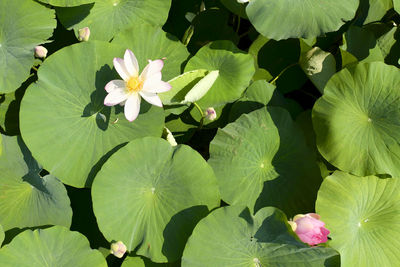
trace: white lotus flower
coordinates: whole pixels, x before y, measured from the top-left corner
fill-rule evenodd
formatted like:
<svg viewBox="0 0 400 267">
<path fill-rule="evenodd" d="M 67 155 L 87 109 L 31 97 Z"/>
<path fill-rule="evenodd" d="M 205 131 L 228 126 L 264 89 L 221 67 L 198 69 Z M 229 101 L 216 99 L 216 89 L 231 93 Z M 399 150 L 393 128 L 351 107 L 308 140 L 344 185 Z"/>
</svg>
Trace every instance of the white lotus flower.
<svg viewBox="0 0 400 267">
<path fill-rule="evenodd" d="M 162 107 L 162 102 L 157 93 L 165 92 L 171 89 L 171 85 L 168 83 L 161 80 L 162 77 L 161 70 L 164 64 L 163 60 L 148 60 L 150 61 L 139 76 L 139 66 L 136 58 L 132 50 L 126 49 L 123 59 L 119 58 L 114 58 L 113 63 L 116 70 L 123 80 L 112 80 L 104 87 L 108 94 L 104 100 L 104 105 L 111 106 L 119 104 L 124 105 L 124 113 L 127 120 L 132 121 L 136 119 L 140 110 L 140 102 L 142 97 L 149 103 L 157 106 Z"/>
</svg>

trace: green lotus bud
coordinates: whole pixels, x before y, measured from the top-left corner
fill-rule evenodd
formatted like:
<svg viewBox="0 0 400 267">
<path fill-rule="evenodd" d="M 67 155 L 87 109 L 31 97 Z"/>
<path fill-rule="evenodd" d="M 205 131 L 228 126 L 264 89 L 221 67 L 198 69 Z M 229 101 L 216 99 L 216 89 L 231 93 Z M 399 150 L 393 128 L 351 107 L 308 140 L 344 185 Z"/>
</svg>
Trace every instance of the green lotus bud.
<svg viewBox="0 0 400 267">
<path fill-rule="evenodd" d="M 78 33 L 79 34 L 78 39 L 78 40 L 82 42 L 82 41 L 85 42 L 89 40 L 90 34 L 90 29 L 87 27 L 83 27 L 85 28 L 79 29 Z"/>
<path fill-rule="evenodd" d="M 34 53 L 35 57 L 41 58 L 45 58 L 47 55 L 48 51 L 45 47 L 41 46 L 36 46 L 34 50 Z"/>
<path fill-rule="evenodd" d="M 111 248 L 110 253 L 119 258 L 122 258 L 125 253 L 127 249 L 125 245 L 122 241 L 117 241 L 119 242 L 113 243 L 111 244 Z"/>
</svg>

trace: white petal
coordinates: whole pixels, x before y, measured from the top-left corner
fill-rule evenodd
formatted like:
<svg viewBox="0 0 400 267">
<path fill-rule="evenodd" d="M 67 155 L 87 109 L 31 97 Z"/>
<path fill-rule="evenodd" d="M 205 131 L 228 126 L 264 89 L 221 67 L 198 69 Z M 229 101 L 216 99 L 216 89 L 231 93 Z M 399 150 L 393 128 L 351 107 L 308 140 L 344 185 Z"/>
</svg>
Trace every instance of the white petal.
<svg viewBox="0 0 400 267">
<path fill-rule="evenodd" d="M 131 94 L 125 103 L 124 112 L 125 116 L 128 121 L 132 121 L 136 119 L 139 113 L 140 109 L 140 95 L 136 94 Z"/>
<path fill-rule="evenodd" d="M 138 77 L 139 73 L 139 67 L 137 59 L 132 51 L 128 49 L 126 49 L 124 56 L 124 60 L 125 66 L 130 75 L 131 76 Z"/>
<path fill-rule="evenodd" d="M 144 91 L 140 91 L 139 94 L 149 103 L 153 105 L 155 105 L 161 107 L 163 106 L 162 103 L 161 99 L 159 98 L 157 94 L 153 93 L 149 93 Z"/>
<path fill-rule="evenodd" d="M 124 81 L 128 81 L 130 77 L 129 73 L 125 66 L 124 60 L 120 58 L 114 58 L 113 62 L 114 66 L 114 67 L 120 76 Z"/>
<path fill-rule="evenodd" d="M 106 96 L 104 100 L 104 105 L 108 106 L 112 106 L 120 103 L 126 100 L 128 96 L 128 94 L 124 91 L 126 90 L 119 89 L 115 89 Z"/>
<path fill-rule="evenodd" d="M 121 89 L 125 88 L 125 82 L 122 80 L 113 80 L 109 82 L 108 82 L 105 87 L 105 90 L 109 93 L 117 89 Z"/>
<path fill-rule="evenodd" d="M 153 61 L 149 60 L 149 64 L 147 65 L 143 71 L 140 76 L 142 80 L 150 79 L 157 79 L 161 80 L 161 69 L 162 69 L 164 64 L 163 60 L 157 60 Z M 158 75 L 154 77 L 153 77 L 154 75 Z"/>
<path fill-rule="evenodd" d="M 153 93 L 160 93 L 169 91 L 172 87 L 169 83 L 159 80 L 160 81 L 149 79 L 151 80 L 146 80 L 143 86 L 142 90 L 146 92 Z"/>
</svg>

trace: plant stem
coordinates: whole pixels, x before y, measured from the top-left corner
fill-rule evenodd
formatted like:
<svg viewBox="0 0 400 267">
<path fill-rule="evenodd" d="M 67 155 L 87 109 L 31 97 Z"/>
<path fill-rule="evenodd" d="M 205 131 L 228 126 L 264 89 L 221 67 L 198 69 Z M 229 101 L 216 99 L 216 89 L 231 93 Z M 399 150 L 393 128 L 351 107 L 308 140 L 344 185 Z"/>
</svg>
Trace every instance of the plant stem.
<svg viewBox="0 0 400 267">
<path fill-rule="evenodd" d="M 238 33 L 240 29 L 241 22 L 241 18 L 239 15 L 237 21 L 236 33 Z"/>
<path fill-rule="evenodd" d="M 193 105 L 196 107 L 200 114 L 203 119 L 204 115 L 204 114 L 200 106 L 195 102 L 193 102 Z"/>
<path fill-rule="evenodd" d="M 275 84 L 275 83 L 279 78 L 282 74 L 290 68 L 299 64 L 298 62 L 294 63 L 293 63 L 284 68 L 273 80 L 269 81 L 269 83 L 274 84 Z"/>
<path fill-rule="evenodd" d="M 199 105 L 195 102 L 193 102 L 193 104 L 199 112 L 201 116 L 200 124 L 198 129 L 200 129 L 198 130 L 202 129 L 204 123 L 204 119 L 205 117 L 204 113 Z"/>
<path fill-rule="evenodd" d="M 239 38 L 241 38 L 247 35 L 250 31 L 250 30 L 247 31 L 239 35 Z"/>
<path fill-rule="evenodd" d="M 301 92 L 308 96 L 309 96 L 316 100 L 317 99 L 319 98 L 315 96 L 310 93 L 303 90 L 298 90 Z"/>
</svg>

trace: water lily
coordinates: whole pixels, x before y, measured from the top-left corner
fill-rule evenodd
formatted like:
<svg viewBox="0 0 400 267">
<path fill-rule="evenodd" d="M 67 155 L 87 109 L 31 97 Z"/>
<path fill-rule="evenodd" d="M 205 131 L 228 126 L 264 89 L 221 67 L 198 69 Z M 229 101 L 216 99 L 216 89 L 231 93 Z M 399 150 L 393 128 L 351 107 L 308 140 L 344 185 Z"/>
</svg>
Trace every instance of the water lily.
<svg viewBox="0 0 400 267">
<path fill-rule="evenodd" d="M 327 242 L 327 238 L 330 231 L 324 227 L 325 223 L 320 220 L 320 215 L 313 213 L 309 213 L 304 215 L 300 214 L 296 215 L 293 219 L 293 221 L 289 221 L 293 231 L 297 234 L 301 241 L 310 245 L 314 245 Z"/>
<path fill-rule="evenodd" d="M 161 70 L 164 64 L 163 60 L 159 59 L 154 61 L 148 60 L 148 64 L 144 69 L 140 75 L 138 62 L 134 54 L 131 50 L 127 49 L 124 54 L 124 58 L 114 58 L 113 63 L 116 70 L 123 80 L 112 80 L 104 87 L 108 94 L 104 100 L 104 105 L 111 106 L 119 104 L 124 105 L 124 113 L 127 120 L 132 121 L 136 119 L 140 110 L 140 103 L 142 97 L 150 104 L 162 107 L 162 102 L 157 93 L 165 92 L 171 89 L 171 85 L 168 83 L 161 80 L 162 77 Z"/>
<path fill-rule="evenodd" d="M 111 244 L 111 248 L 110 253 L 119 258 L 122 258 L 125 253 L 127 249 L 125 245 L 122 241 L 119 241 Z"/>
</svg>

